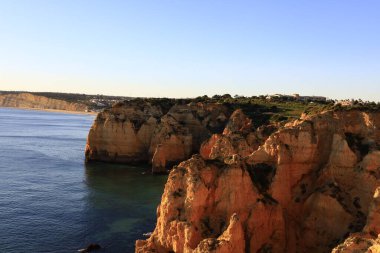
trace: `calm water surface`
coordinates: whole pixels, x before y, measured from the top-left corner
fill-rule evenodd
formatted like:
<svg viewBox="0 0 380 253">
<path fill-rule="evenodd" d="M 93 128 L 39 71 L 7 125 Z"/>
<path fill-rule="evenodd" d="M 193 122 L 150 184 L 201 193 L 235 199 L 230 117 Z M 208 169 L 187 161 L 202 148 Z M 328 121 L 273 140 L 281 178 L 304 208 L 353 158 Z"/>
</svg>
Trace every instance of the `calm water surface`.
<svg viewBox="0 0 380 253">
<path fill-rule="evenodd" d="M 99 163 L 88 165 L 84 165 L 84 150 L 87 134 L 94 117 L 87 115 L 78 115 L 0 108 L 0 252 L 75 252 L 91 243 L 98 243 L 106 248 L 97 252 L 134 252 L 134 240 L 145 238 L 141 235 L 154 229 L 156 217 L 156 208 L 160 199 L 167 176 L 155 176 L 143 173 L 147 168 Z"/>
</svg>

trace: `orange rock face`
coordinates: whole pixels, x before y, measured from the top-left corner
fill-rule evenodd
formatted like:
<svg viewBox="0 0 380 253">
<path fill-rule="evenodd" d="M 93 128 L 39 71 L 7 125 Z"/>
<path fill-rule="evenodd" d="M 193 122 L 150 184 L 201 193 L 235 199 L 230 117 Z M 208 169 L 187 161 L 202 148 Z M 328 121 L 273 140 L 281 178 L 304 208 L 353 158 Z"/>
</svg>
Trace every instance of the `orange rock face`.
<svg viewBox="0 0 380 253">
<path fill-rule="evenodd" d="M 356 233 L 352 234 L 341 244 L 334 248 L 333 253 L 359 253 L 363 252 L 380 253 L 380 191 L 380 187 L 376 189 L 369 211 L 367 218 L 366 224 L 364 228 L 360 233 Z"/>
<path fill-rule="evenodd" d="M 222 134 L 215 134 L 201 145 L 199 153 L 205 159 L 222 159 L 238 153 L 242 157 L 248 156 L 262 144 L 269 135 L 267 134 L 273 132 L 276 128 L 273 126 L 263 126 L 257 129 L 253 129 L 252 120 L 247 117 L 240 109 L 233 112 Z"/>
<path fill-rule="evenodd" d="M 99 113 L 89 133 L 86 148 L 86 161 L 96 160 L 112 162 L 134 163 L 143 162 L 152 162 L 152 167 L 154 172 L 165 172 L 167 168 L 178 162 L 189 158 L 193 153 L 198 152 L 201 143 L 205 140 L 213 133 L 218 131 L 222 131 L 228 118 L 229 112 L 224 106 L 215 104 L 196 104 L 174 105 L 167 112 L 159 105 L 153 105 L 147 102 L 139 103 L 130 101 Z"/>
<path fill-rule="evenodd" d="M 163 114 L 162 109 L 158 106 L 153 106 L 149 104 L 141 104 L 138 103 L 127 106 L 115 106 L 98 114 L 91 128 L 88 136 L 85 154 L 86 154 L 86 160 L 96 160 L 114 162 L 122 162 L 133 163 L 147 161 L 151 158 L 149 150 L 154 131 L 158 127 L 160 118 Z"/>
<path fill-rule="evenodd" d="M 241 120 L 230 120 L 223 134 L 214 135 L 201 146 L 200 153 L 174 167 L 170 173 L 157 213 L 157 225 L 149 239 L 136 242 L 136 252 L 306 252 L 378 252 L 380 246 L 378 237 L 380 233 L 380 151 L 380 113 L 370 113 L 354 111 L 328 112 L 313 116 L 306 116 L 281 128 L 262 141 L 258 132 L 247 127 L 250 123 L 238 112 L 230 117 Z"/>
</svg>

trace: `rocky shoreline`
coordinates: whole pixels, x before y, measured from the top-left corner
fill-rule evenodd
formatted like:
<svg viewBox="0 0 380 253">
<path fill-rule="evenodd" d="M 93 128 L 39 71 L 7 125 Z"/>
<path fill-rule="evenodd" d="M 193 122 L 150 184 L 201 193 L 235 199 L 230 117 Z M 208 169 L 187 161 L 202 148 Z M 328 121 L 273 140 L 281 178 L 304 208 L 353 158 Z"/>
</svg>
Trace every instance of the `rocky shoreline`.
<svg viewBox="0 0 380 253">
<path fill-rule="evenodd" d="M 115 106 L 99 114 L 90 130 L 86 151 L 86 161 L 98 160 L 130 163 L 141 162 L 151 162 L 153 172 L 164 172 L 174 164 L 167 181 L 161 203 L 158 208 L 156 228 L 147 240 L 136 241 L 136 252 L 343 252 L 379 252 L 380 216 L 379 200 L 380 182 L 380 112 L 355 109 L 349 110 L 330 110 L 308 115 L 304 114 L 297 120 L 282 124 L 265 124 L 255 128 L 254 119 L 248 117 L 241 108 L 233 110 L 221 104 L 194 103 L 175 105 L 166 108 L 149 103 L 137 103 L 129 101 Z"/>
<path fill-rule="evenodd" d="M 244 121 L 230 122 L 241 138 L 237 138 L 229 131 L 204 145 L 200 153 L 174 167 L 169 176 L 157 214 L 157 226 L 149 239 L 136 242 L 136 252 L 337 252 L 379 252 L 380 216 L 379 198 L 380 184 L 380 152 L 378 148 L 380 143 L 380 113 L 367 113 L 359 111 L 341 112 L 330 111 L 310 117 L 306 116 L 299 120 L 288 124 L 269 136 L 264 143 L 251 153 L 244 151 L 240 142 L 248 137 L 244 131 Z M 227 139 L 232 145 L 219 145 L 218 140 L 225 144 Z"/>
</svg>

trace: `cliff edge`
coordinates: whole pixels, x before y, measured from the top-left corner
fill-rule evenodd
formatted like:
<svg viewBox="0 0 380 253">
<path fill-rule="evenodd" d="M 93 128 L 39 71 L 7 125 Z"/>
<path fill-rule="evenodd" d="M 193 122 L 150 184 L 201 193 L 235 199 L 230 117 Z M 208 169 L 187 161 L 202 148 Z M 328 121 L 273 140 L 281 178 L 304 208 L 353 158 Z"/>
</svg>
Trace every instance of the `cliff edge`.
<svg viewBox="0 0 380 253">
<path fill-rule="evenodd" d="M 225 106 L 219 104 L 197 103 L 170 104 L 156 103 L 138 100 L 133 100 L 116 104 L 111 108 L 99 113 L 92 126 L 88 136 L 85 154 L 87 161 L 102 161 L 124 163 L 152 163 L 153 172 L 165 172 L 167 168 L 178 162 L 188 159 L 192 154 L 198 152 L 200 146 L 203 141 L 210 137 L 211 134 L 222 131 L 228 119 L 230 112 Z"/>
<path fill-rule="evenodd" d="M 380 210 L 379 206 L 380 186 L 380 112 L 348 111 L 328 111 L 312 116 L 305 115 L 300 119 L 290 123 L 271 133 L 267 131 L 253 130 L 248 126 L 252 123 L 240 112 L 233 113 L 223 132 L 213 135 L 201 145 L 200 153 L 174 167 L 170 172 L 157 213 L 157 225 L 149 239 L 136 241 L 136 252 L 215 252 L 250 252 L 254 253 L 273 252 L 380 252 Z"/>
</svg>

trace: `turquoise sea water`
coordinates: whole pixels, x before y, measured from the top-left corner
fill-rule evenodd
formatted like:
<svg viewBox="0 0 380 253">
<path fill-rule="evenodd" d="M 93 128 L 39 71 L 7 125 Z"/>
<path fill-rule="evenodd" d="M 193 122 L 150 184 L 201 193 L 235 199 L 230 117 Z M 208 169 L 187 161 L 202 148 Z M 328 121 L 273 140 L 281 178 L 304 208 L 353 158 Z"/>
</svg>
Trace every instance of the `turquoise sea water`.
<svg viewBox="0 0 380 253">
<path fill-rule="evenodd" d="M 100 252 L 134 252 L 134 240 L 144 238 L 142 234 L 153 230 L 156 218 L 156 208 L 160 199 L 167 176 L 155 176 L 145 172 L 149 168 L 100 163 L 84 165 L 84 150 L 87 134 L 94 117 L 87 115 L 79 115 L 0 108 L 0 252 L 75 252 L 91 243 L 99 243 L 103 248 Z"/>
</svg>

